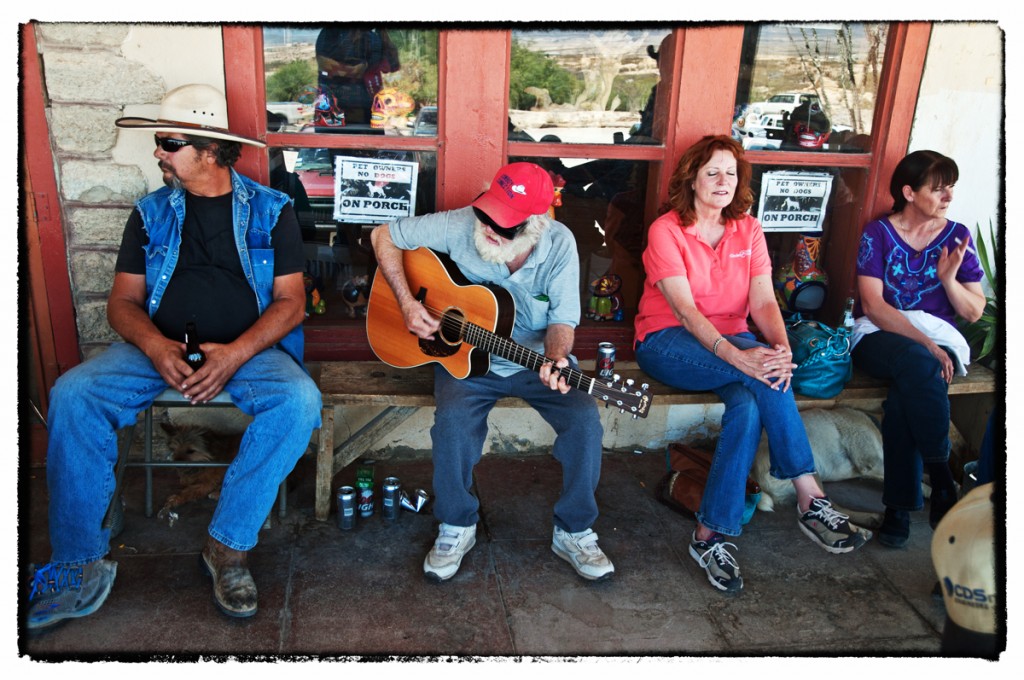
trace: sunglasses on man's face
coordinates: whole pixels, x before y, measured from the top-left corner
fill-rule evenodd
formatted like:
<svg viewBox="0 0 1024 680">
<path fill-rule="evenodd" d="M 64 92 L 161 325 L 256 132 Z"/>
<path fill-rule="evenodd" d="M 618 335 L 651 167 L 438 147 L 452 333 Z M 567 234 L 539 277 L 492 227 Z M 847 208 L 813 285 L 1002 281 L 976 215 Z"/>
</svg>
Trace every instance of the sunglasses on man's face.
<svg viewBox="0 0 1024 680">
<path fill-rule="evenodd" d="M 154 134 L 155 145 L 165 152 L 168 153 L 174 153 L 185 147 L 193 144 L 193 141 L 171 138 L 162 138 Z"/>
<path fill-rule="evenodd" d="M 499 236 L 507 240 L 512 240 L 525 228 L 527 221 L 521 223 L 512 227 L 505 228 L 500 226 L 483 211 L 478 208 L 474 207 L 473 210 L 479 220 L 493 231 Z"/>
</svg>

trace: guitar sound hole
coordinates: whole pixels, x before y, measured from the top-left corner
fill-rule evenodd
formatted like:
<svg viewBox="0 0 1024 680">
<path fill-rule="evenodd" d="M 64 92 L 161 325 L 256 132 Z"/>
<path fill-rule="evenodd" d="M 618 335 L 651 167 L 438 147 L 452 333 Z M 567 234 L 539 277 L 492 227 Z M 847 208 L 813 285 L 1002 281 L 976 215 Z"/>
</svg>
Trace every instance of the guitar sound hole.
<svg viewBox="0 0 1024 680">
<path fill-rule="evenodd" d="M 442 315 L 440 328 L 437 334 L 438 339 L 432 340 L 419 340 L 419 346 L 424 355 L 434 357 L 447 357 L 456 354 L 461 346 L 461 330 L 464 324 L 464 316 L 456 310 L 449 310 Z"/>
<path fill-rule="evenodd" d="M 459 345 L 462 341 L 462 332 L 465 325 L 465 318 L 462 312 L 456 309 L 449 309 L 442 315 L 439 335 L 444 342 L 450 345 Z"/>
</svg>

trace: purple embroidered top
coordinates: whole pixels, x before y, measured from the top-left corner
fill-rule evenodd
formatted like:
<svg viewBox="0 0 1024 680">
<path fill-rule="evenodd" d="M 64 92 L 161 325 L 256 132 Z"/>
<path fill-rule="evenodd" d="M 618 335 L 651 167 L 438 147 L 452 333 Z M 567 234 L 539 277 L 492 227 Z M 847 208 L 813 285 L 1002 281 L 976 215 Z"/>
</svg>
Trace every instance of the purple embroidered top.
<svg viewBox="0 0 1024 680">
<path fill-rule="evenodd" d="M 857 275 L 882 279 L 884 300 L 895 308 L 901 310 L 923 310 L 945 320 L 955 326 L 955 311 L 948 298 L 937 275 L 936 267 L 943 247 L 948 251 L 958 246 L 956 239 L 970 243 L 956 276 L 959 282 L 979 282 L 984 273 L 975 252 L 970 232 L 964 225 L 950 220 L 934 240 L 922 252 L 917 252 L 905 243 L 888 218 L 880 218 L 865 226 L 860 243 L 857 261 Z"/>
</svg>

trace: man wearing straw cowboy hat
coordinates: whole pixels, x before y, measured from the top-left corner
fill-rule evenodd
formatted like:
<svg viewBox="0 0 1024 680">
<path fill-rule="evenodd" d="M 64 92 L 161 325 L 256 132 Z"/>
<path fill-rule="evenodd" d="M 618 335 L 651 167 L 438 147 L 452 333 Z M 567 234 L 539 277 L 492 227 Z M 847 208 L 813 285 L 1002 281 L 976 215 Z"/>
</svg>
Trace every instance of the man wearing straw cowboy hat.
<svg viewBox="0 0 1024 680">
<path fill-rule="evenodd" d="M 303 283 L 304 258 L 299 226 L 287 196 L 244 177 L 232 168 L 244 144 L 261 147 L 265 144 L 229 131 L 225 95 L 207 85 L 186 85 L 170 91 L 162 101 L 158 119 L 120 118 L 116 126 L 154 134 L 155 155 L 166 186 L 140 199 L 126 224 L 107 307 L 108 323 L 124 339 L 59 377 L 51 392 L 47 462 L 51 562 L 33 573 L 27 618 L 28 629 L 44 628 L 66 619 L 92 614 L 103 604 L 113 585 L 117 564 L 107 558 L 111 530 L 101 527 L 115 488 L 116 430 L 127 426 L 170 385 L 192 403 L 205 403 L 224 390 L 242 411 L 253 417 L 224 481 L 200 562 L 212 578 L 215 603 L 227 616 L 247 617 L 257 613 L 257 590 L 247 565 L 247 554 L 273 504 L 278 487 L 306 449 L 313 429 L 319 426 L 320 393 L 302 365 L 305 294 Z M 195 322 L 207 361 L 194 371 L 184 358 L 185 323 Z"/>
</svg>

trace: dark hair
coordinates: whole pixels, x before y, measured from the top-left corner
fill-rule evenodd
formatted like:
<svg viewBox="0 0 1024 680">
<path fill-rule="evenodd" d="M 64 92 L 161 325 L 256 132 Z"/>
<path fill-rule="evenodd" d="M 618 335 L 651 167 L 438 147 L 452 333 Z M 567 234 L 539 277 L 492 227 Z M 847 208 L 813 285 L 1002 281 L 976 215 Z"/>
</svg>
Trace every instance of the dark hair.
<svg viewBox="0 0 1024 680">
<path fill-rule="evenodd" d="M 732 203 L 721 211 L 726 219 L 739 219 L 750 207 L 753 201 L 753 196 L 750 186 L 752 171 L 751 164 L 745 159 L 742 145 L 731 137 L 724 135 L 707 135 L 687 149 L 682 155 L 670 180 L 668 190 L 668 207 L 677 212 L 683 225 L 690 225 L 696 222 L 695 195 L 693 184 L 700 168 L 708 162 L 716 151 L 722 150 L 733 154 L 737 164 L 737 185 Z"/>
<path fill-rule="evenodd" d="M 903 186 L 909 186 L 915 192 L 928 183 L 935 187 L 955 184 L 958 178 L 958 167 L 954 160 L 937 152 L 929 150 L 920 150 L 908 154 L 897 164 L 890 182 L 890 193 L 894 200 L 893 213 L 899 213 L 906 207 L 907 201 L 903 194 Z"/>
<path fill-rule="evenodd" d="M 192 142 L 192 146 L 198 151 L 208 150 L 215 155 L 216 163 L 222 167 L 232 167 L 239 158 L 241 154 L 241 143 L 235 141 L 215 139 L 199 136 L 195 136 L 186 134 L 185 137 Z"/>
</svg>

